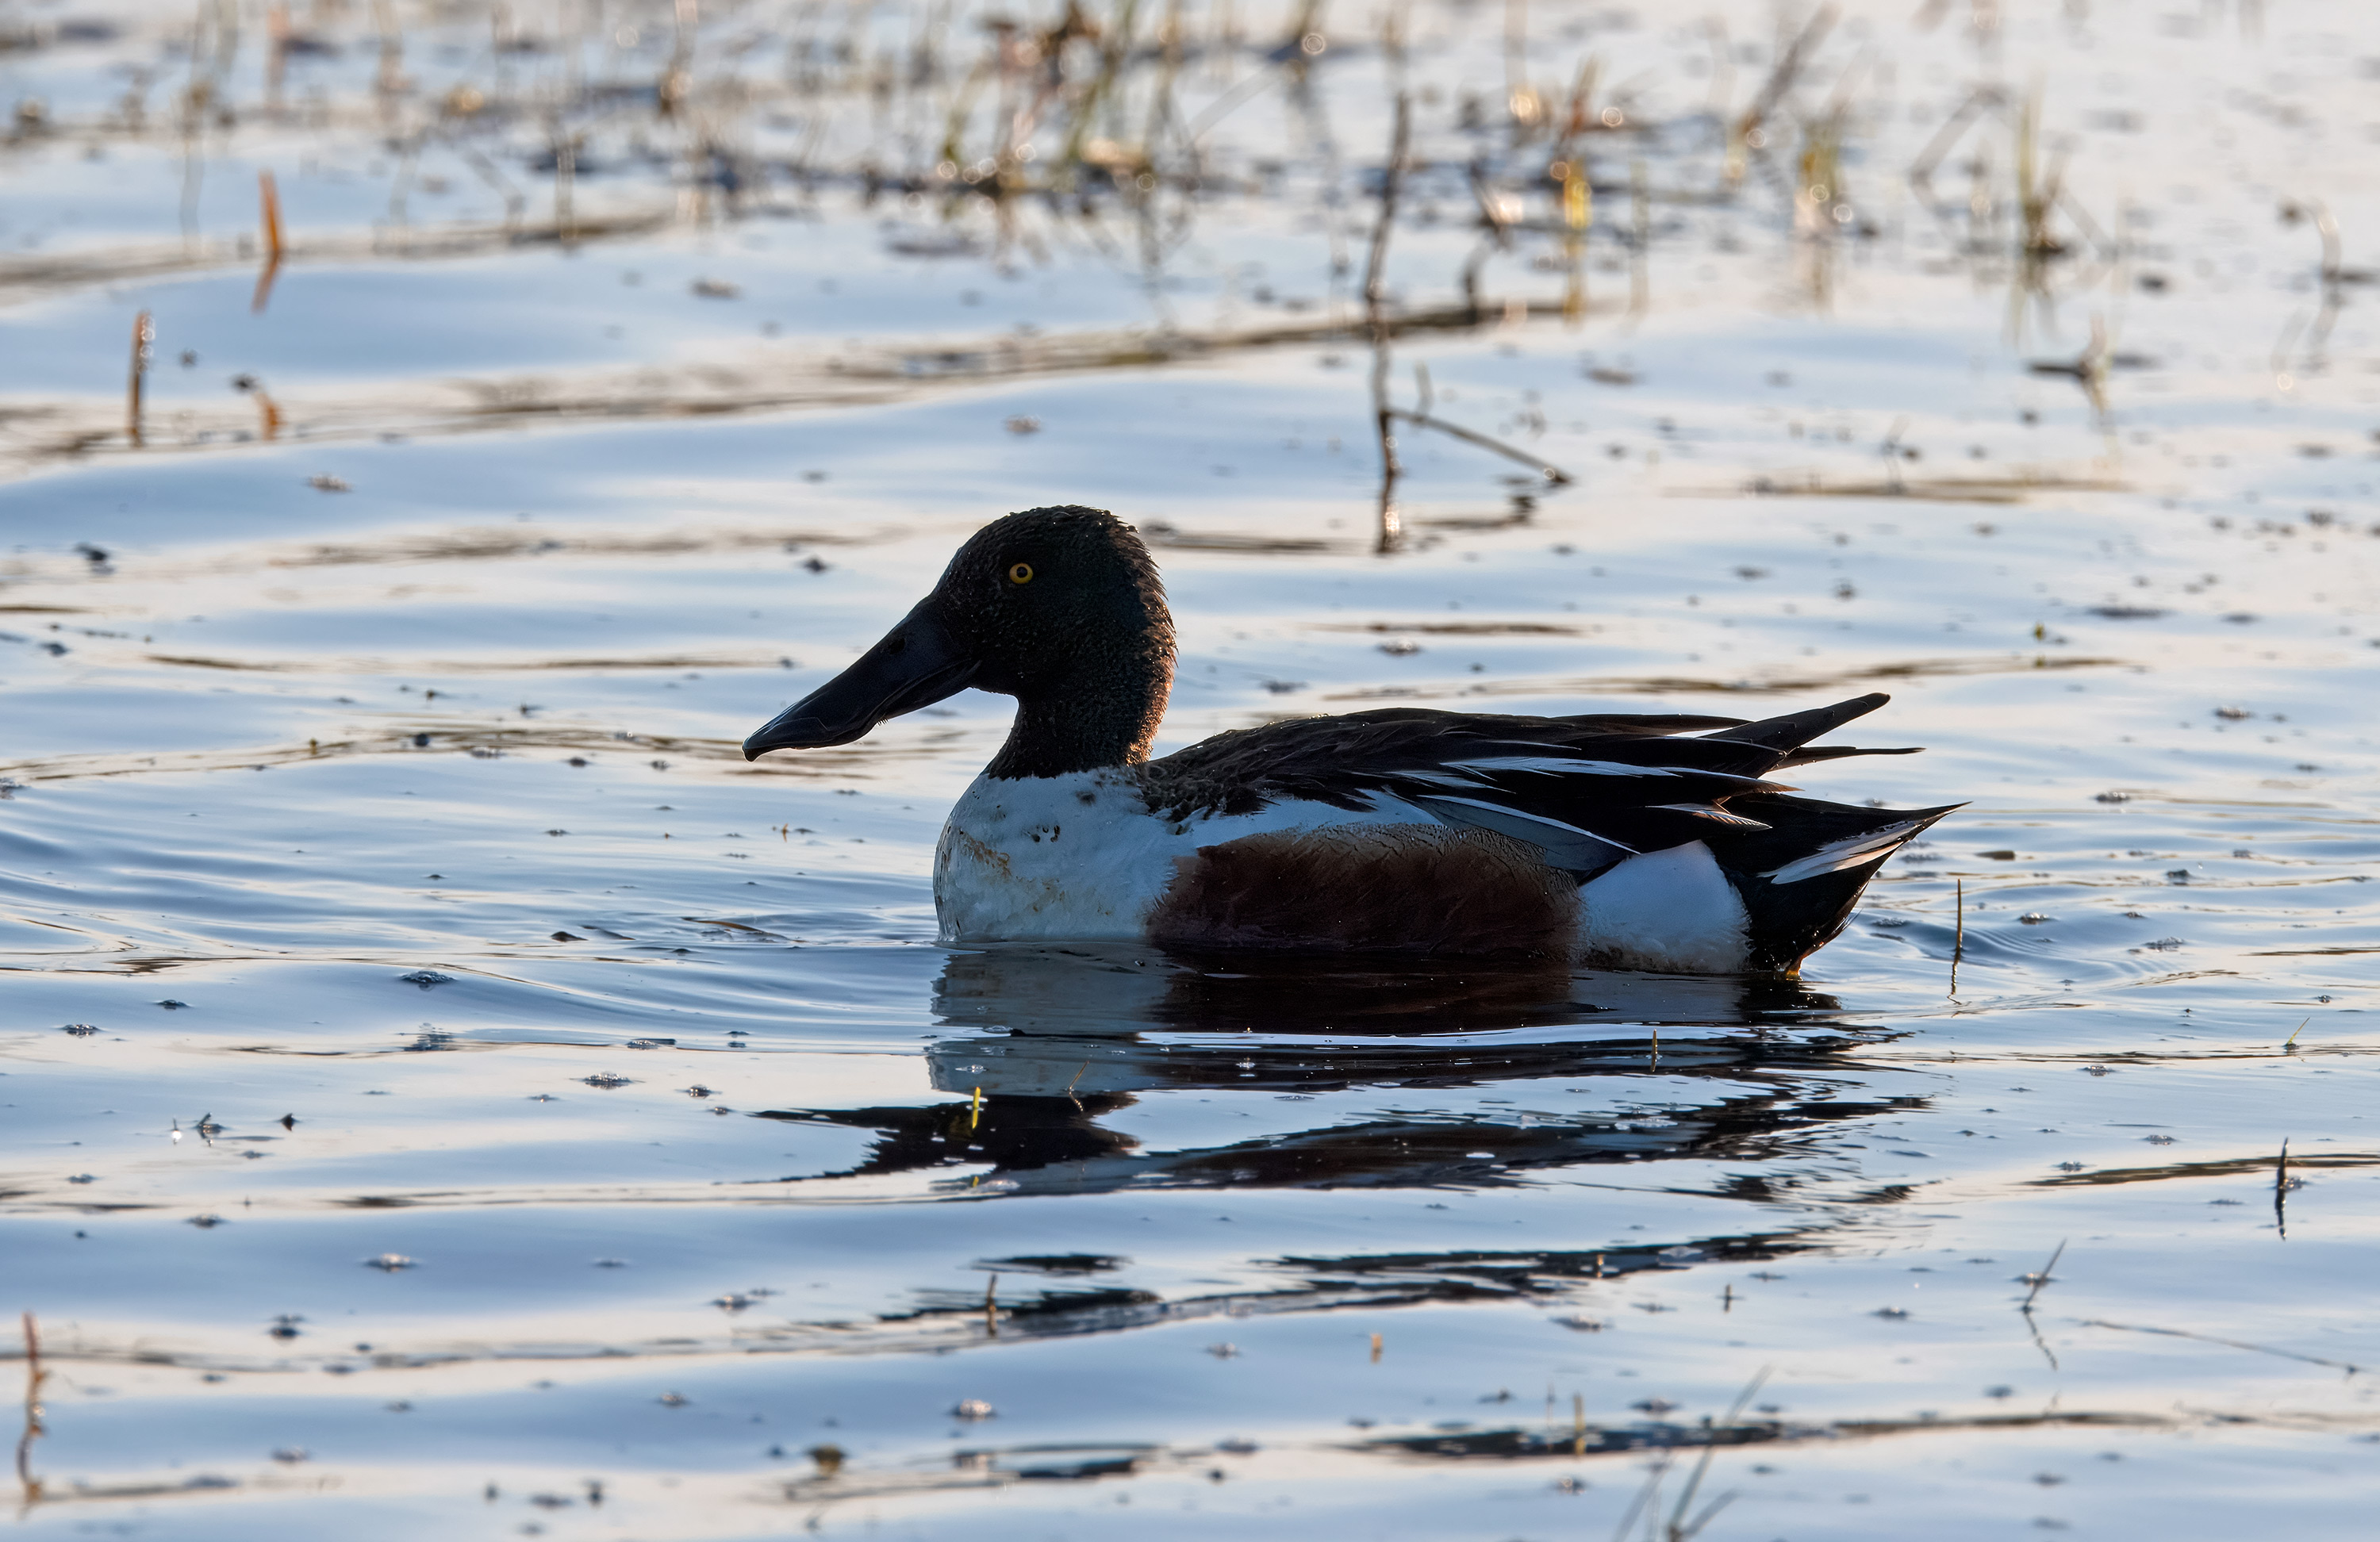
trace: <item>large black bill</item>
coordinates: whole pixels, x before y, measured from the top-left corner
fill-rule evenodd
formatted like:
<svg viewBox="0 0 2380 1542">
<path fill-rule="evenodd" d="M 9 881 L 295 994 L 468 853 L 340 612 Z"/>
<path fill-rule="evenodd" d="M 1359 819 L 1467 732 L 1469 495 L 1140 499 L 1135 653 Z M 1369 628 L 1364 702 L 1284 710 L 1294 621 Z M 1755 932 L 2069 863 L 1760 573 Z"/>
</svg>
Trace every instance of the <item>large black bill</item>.
<svg viewBox="0 0 2380 1542">
<path fill-rule="evenodd" d="M 775 749 L 828 747 L 856 741 L 885 719 L 929 706 L 966 687 L 977 673 L 980 662 L 962 650 L 936 613 L 931 597 L 916 607 L 896 627 L 845 671 L 782 713 L 746 740 L 742 749 L 748 761 Z"/>
</svg>

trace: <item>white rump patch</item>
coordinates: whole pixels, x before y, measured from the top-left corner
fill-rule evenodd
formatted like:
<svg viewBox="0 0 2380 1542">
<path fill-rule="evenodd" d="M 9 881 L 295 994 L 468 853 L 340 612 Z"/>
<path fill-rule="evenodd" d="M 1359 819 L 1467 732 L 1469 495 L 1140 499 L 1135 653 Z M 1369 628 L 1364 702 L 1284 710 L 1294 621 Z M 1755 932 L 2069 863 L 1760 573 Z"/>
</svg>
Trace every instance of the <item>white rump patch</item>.
<svg viewBox="0 0 2380 1542">
<path fill-rule="evenodd" d="M 1627 858 L 1582 888 L 1581 946 L 1585 961 L 1633 968 L 1686 973 L 1727 973 L 1742 969 L 1749 955 L 1749 917 L 1742 903 L 1705 844 L 1697 842 Z"/>
<path fill-rule="evenodd" d="M 1921 829 L 1922 821 L 1912 820 L 1830 843 L 1803 856 L 1759 875 L 1777 884 L 1788 884 L 1864 864 L 1888 854 Z"/>
</svg>

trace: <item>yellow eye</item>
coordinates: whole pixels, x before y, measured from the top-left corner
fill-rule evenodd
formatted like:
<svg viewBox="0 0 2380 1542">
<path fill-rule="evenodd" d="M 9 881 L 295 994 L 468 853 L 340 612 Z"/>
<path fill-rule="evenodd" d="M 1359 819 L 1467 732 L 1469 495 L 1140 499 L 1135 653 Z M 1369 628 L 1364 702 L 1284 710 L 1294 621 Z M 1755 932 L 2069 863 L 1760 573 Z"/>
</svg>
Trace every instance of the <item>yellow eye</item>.
<svg viewBox="0 0 2380 1542">
<path fill-rule="evenodd" d="M 1012 565 L 1007 571 L 1007 577 L 1012 583 L 1020 586 L 1030 582 L 1034 576 L 1034 570 L 1029 564 L 1018 563 Z"/>
</svg>

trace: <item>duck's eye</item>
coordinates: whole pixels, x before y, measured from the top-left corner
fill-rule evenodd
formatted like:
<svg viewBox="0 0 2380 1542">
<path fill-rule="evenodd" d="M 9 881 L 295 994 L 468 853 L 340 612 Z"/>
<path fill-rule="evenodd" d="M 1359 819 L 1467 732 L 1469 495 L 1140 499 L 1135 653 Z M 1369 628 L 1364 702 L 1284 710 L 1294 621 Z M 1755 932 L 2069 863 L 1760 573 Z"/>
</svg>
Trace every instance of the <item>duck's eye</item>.
<svg viewBox="0 0 2380 1542">
<path fill-rule="evenodd" d="M 1007 577 L 1012 584 L 1022 586 L 1030 582 L 1034 577 L 1034 568 L 1028 564 L 1019 562 L 1014 565 L 1007 570 Z"/>
</svg>

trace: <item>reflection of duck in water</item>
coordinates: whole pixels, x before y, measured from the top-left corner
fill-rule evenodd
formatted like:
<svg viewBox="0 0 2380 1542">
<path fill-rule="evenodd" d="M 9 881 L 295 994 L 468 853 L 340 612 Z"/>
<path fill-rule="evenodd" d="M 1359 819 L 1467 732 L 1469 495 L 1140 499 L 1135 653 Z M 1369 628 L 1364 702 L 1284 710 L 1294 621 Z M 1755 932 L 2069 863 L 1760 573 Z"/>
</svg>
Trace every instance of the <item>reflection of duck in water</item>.
<svg viewBox="0 0 2380 1542">
<path fill-rule="evenodd" d="M 859 1174 L 985 1167 L 1026 1192 L 1101 1192 L 1127 1186 L 1503 1186 L 1572 1166 L 1682 1158 L 1754 1161 L 1774 1153 L 1793 1131 L 1879 1112 L 1881 1105 L 1832 1099 L 1829 1086 L 1803 1077 L 1843 1042 L 1836 1033 L 1745 1034 L 1743 1027 L 1824 1025 L 1838 1004 L 1781 981 L 1585 975 L 1526 962 L 1443 969 L 1336 968 L 1311 958 L 1248 962 L 1232 974 L 1099 949 L 1004 948 L 953 954 L 937 991 L 936 1014 L 954 1031 L 927 1049 L 933 1086 L 952 1099 L 926 1106 L 773 1111 L 760 1117 L 874 1130 L 877 1139 Z M 1366 1096 L 1359 1111 L 1329 1096 L 1352 1089 L 1456 1089 L 1553 1079 L 1566 1095 L 1577 1078 L 1654 1070 L 1703 1089 L 1668 1091 L 1660 1113 L 1389 1111 Z M 1155 1152 L 1114 1124 L 1145 1093 L 1254 1093 L 1301 1106 L 1273 1110 L 1266 1134 Z M 1582 999 L 1587 993 L 1628 1003 L 1624 1012 Z"/>
<path fill-rule="evenodd" d="M 1602 715 L 1549 718 L 1391 709 L 1228 732 L 1153 762 L 1147 758 L 1173 675 L 1173 631 L 1153 561 L 1130 527 L 1098 510 L 1049 507 L 997 520 L 965 543 L 928 598 L 857 662 L 751 735 L 745 754 L 851 743 L 880 722 L 974 686 L 1018 698 L 1009 741 L 951 813 L 936 857 L 936 900 L 946 941 L 1121 938 L 1191 947 L 1389 950 L 1444 953 L 1537 953 L 1621 966 L 1694 972 L 1790 971 L 1840 929 L 1866 881 L 1891 853 L 1949 809 L 1871 810 L 1793 797 L 1767 776 L 1797 764 L 1876 751 L 1805 747 L 1810 740 L 1884 703 L 1881 694 L 1750 724 L 1713 717 Z"/>
</svg>

